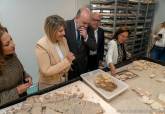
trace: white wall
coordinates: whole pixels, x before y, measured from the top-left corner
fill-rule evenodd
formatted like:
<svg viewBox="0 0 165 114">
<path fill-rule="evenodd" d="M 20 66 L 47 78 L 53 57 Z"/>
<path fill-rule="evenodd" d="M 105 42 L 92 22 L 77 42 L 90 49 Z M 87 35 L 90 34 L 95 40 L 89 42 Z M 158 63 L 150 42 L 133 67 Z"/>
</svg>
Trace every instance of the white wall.
<svg viewBox="0 0 165 114">
<path fill-rule="evenodd" d="M 159 26 L 157 25 L 165 21 L 165 0 L 158 0 L 158 4 L 156 8 L 154 21 L 153 25 L 153 29 L 157 26 Z"/>
<path fill-rule="evenodd" d="M 90 4 L 90 0 L 76 0 L 77 2 L 77 9 L 81 8 L 79 7 L 85 6 Z"/>
<path fill-rule="evenodd" d="M 15 42 L 16 46 L 16 51 L 19 58 L 23 64 L 27 72 L 33 76 L 33 78 L 34 82 L 38 81 L 38 69 L 35 56 L 34 48 L 36 43 L 42 36 L 44 32 L 43 31 L 43 23 L 46 17 L 52 14 L 58 14 L 66 19 L 68 19 L 73 18 L 78 8 L 87 3 L 86 0 L 39 0 L 0 0 L 0 23 L 1 23 L 7 27 Z"/>
<path fill-rule="evenodd" d="M 1 23 L 7 27 L 13 38 L 15 42 L 16 46 L 16 51 L 18 55 L 19 58 L 23 64 L 27 72 L 29 72 L 33 77 L 35 83 L 38 79 L 38 69 L 37 65 L 34 51 L 34 47 L 36 43 L 42 36 L 44 32 L 43 31 L 42 26 L 43 28 L 43 23 L 45 19 L 48 15 L 54 14 L 58 14 L 65 18 L 65 19 L 69 19 L 73 18 L 77 10 L 84 5 L 88 5 L 90 1 L 91 0 L 0 0 L 0 23 Z M 165 0 L 159 0 L 159 3 L 155 14 L 154 25 L 155 26 L 161 22 L 165 21 L 165 12 L 164 14 L 165 8 Z"/>
</svg>

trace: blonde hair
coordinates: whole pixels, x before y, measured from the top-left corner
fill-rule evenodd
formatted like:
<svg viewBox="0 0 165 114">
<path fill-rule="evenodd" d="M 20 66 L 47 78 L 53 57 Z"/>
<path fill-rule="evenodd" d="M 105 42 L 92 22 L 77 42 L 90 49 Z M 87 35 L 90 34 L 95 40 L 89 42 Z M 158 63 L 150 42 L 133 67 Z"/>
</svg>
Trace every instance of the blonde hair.
<svg viewBox="0 0 165 114">
<path fill-rule="evenodd" d="M 52 15 L 48 17 L 47 17 L 45 21 L 44 28 L 46 34 L 48 38 L 52 41 L 56 40 L 54 39 L 55 37 L 55 35 L 57 31 L 59 28 L 60 27 L 62 26 L 65 27 L 65 22 L 63 18 L 57 15 Z"/>
</svg>

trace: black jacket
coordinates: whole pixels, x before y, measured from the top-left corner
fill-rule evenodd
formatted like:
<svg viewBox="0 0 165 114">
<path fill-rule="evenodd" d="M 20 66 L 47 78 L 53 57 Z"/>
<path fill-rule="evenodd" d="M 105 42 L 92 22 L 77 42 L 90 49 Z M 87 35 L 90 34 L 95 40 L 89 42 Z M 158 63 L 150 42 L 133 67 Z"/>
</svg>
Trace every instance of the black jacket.
<svg viewBox="0 0 165 114">
<path fill-rule="evenodd" d="M 103 60 L 104 54 L 104 30 L 103 29 L 99 27 L 98 30 L 98 39 L 97 48 L 97 52 L 98 60 Z"/>
<path fill-rule="evenodd" d="M 76 33 L 74 20 L 69 20 L 67 21 L 66 22 L 66 27 L 65 34 L 69 48 L 72 53 L 74 53 L 74 54 L 76 58 L 73 62 L 72 69 L 74 70 L 70 73 L 69 74 L 69 78 L 71 77 L 73 78 L 80 75 L 81 74 L 87 72 L 88 55 L 89 51 L 90 50 L 94 50 L 96 49 L 96 45 L 94 36 L 93 31 L 89 26 L 87 30 L 88 36 L 88 40 L 85 42 L 82 37 L 81 43 L 81 47 L 80 45 L 79 47 L 76 39 Z"/>
<path fill-rule="evenodd" d="M 97 39 L 98 37 L 97 42 L 97 47 L 95 51 L 98 52 L 96 54 L 92 55 L 91 56 L 89 51 L 88 60 L 88 71 L 91 71 L 99 68 L 99 62 L 100 60 L 103 61 L 104 53 L 104 30 L 102 28 L 98 28 L 97 35 L 98 36 Z"/>
</svg>

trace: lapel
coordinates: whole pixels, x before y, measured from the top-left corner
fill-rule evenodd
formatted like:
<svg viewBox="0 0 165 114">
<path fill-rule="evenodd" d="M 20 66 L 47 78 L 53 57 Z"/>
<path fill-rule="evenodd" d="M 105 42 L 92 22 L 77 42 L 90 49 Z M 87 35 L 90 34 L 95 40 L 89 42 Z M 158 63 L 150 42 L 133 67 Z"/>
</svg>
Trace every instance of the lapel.
<svg viewBox="0 0 165 114">
<path fill-rule="evenodd" d="M 74 47 L 75 45 L 75 49 L 78 49 L 78 46 L 76 38 L 76 31 L 75 24 L 74 20 L 72 20 L 70 26 L 70 31 L 71 35 L 70 35 L 72 40 L 71 41 L 71 45 L 72 43 Z"/>
<path fill-rule="evenodd" d="M 51 63 L 55 64 L 56 63 L 57 63 L 61 61 L 59 55 L 57 53 L 56 49 L 55 49 L 53 44 L 47 37 L 47 41 L 49 48 L 48 46 L 49 50 L 49 51 L 51 55 L 53 58 L 53 59 L 50 58 Z"/>
<path fill-rule="evenodd" d="M 101 39 L 100 35 L 101 37 L 101 32 L 99 28 L 98 29 L 98 33 L 97 31 L 98 36 L 97 49 L 98 50 L 100 45 Z"/>
</svg>

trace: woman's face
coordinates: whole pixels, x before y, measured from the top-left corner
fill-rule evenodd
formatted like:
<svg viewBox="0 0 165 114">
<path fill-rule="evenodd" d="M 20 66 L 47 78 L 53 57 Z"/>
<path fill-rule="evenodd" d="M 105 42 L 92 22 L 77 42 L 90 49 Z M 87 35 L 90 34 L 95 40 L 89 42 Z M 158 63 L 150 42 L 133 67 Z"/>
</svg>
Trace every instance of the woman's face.
<svg viewBox="0 0 165 114">
<path fill-rule="evenodd" d="M 2 44 L 2 47 L 4 55 L 9 55 L 15 53 L 15 44 L 13 42 L 13 40 L 12 40 L 10 35 L 6 32 L 2 35 L 2 36 L 0 40 L 1 40 Z"/>
<path fill-rule="evenodd" d="M 64 37 L 65 33 L 65 31 L 63 26 L 59 27 L 55 33 L 55 37 L 57 41 L 59 41 Z"/>
<path fill-rule="evenodd" d="M 125 43 L 125 42 L 128 38 L 128 32 L 122 32 L 124 33 L 120 33 L 118 36 L 119 43 Z"/>
</svg>

